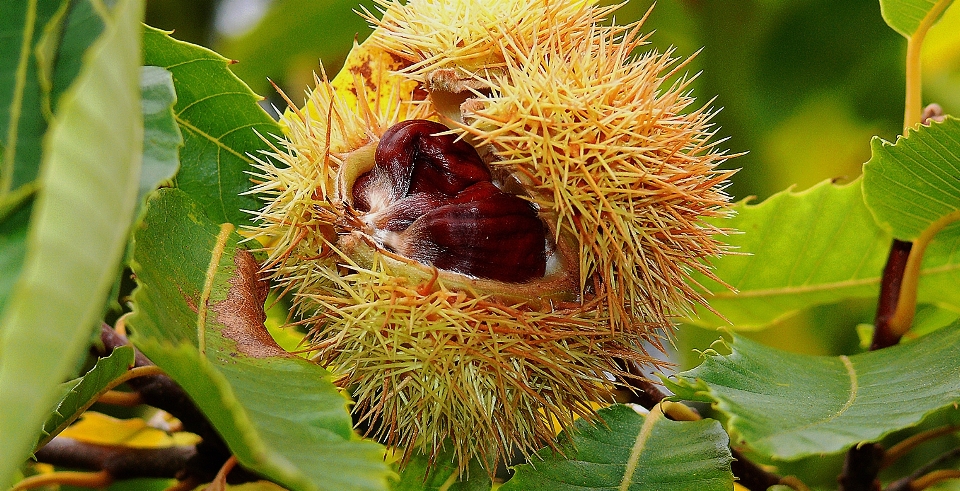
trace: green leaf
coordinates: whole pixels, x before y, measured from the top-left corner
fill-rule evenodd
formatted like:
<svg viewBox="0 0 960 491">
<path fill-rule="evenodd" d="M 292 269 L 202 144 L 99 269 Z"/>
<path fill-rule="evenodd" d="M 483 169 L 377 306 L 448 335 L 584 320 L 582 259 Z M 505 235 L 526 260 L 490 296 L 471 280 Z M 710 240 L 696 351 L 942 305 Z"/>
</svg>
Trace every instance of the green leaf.
<svg viewBox="0 0 960 491">
<path fill-rule="evenodd" d="M 445 451 L 441 452 L 433 466 L 429 466 L 429 460 L 426 456 L 418 455 L 412 457 L 402 471 L 397 470 L 400 477 L 399 482 L 394 482 L 391 487 L 392 491 L 489 491 L 493 485 L 488 473 L 477 460 L 472 459 L 469 464 L 466 477 L 458 479 L 458 467 L 454 459 L 452 448 L 448 447 Z"/>
<path fill-rule="evenodd" d="M 15 192 L 8 194 L 4 201 L 0 203 L 0 312 L 4 311 L 8 299 L 21 272 L 27 248 L 27 234 L 33 201 L 36 191 L 36 186 L 28 184 L 20 187 Z"/>
<path fill-rule="evenodd" d="M 918 31 L 925 18 L 935 10 L 938 19 L 953 0 L 880 0 L 881 15 L 888 25 L 903 36 L 909 38 Z"/>
<path fill-rule="evenodd" d="M 255 196 L 244 194 L 252 185 L 249 174 L 252 159 L 248 156 L 268 147 L 255 132 L 265 136 L 282 134 L 279 126 L 257 103 L 260 99 L 228 69 L 229 60 L 205 48 L 175 40 L 163 31 L 146 27 L 143 36 L 145 64 L 167 68 L 173 75 L 177 98 L 174 113 L 183 135 L 184 144 L 180 154 L 180 169 L 175 179 L 175 185 L 200 204 L 207 215 L 217 223 L 228 222 L 236 224 L 249 223 L 251 215 L 243 210 L 257 210 L 262 205 Z"/>
<path fill-rule="evenodd" d="M 176 189 L 161 189 L 148 200 L 144 219 L 136 234 L 132 268 L 139 283 L 134 295 L 135 311 L 126 324 L 134 330 L 133 343 L 183 387 L 225 440 L 240 463 L 294 490 L 362 490 L 385 489 L 389 469 L 383 460 L 383 449 L 376 443 L 356 440 L 347 408 L 348 401 L 329 380 L 330 374 L 320 366 L 282 351 L 265 331 L 263 305 L 269 285 L 259 278 L 258 266 L 252 254 L 237 245 L 241 239 L 230 224 L 219 226 L 210 221 L 186 194 Z"/>
<path fill-rule="evenodd" d="M 35 448 L 41 447 L 57 434 L 73 422 L 113 385 L 112 382 L 124 374 L 133 367 L 135 355 L 134 348 L 127 346 L 115 348 L 109 356 L 99 359 L 93 368 L 80 378 L 63 384 L 64 392 L 54 411 L 47 420 L 43 427 L 43 437 Z"/>
<path fill-rule="evenodd" d="M 737 294 L 702 277 L 700 282 L 710 289 L 707 300 L 729 323 L 703 308 L 697 310 L 698 317 L 684 320 L 688 323 L 712 328 L 731 325 L 738 330 L 755 330 L 764 328 L 797 312 L 818 305 L 829 304 L 852 298 L 876 298 L 892 238 L 878 226 L 863 201 L 859 180 L 847 185 L 839 186 L 824 182 L 803 192 L 783 191 L 756 205 L 741 202 L 736 206 L 737 216 L 717 224 L 743 232 L 723 238 L 744 255 L 728 255 L 713 261 L 718 276 L 738 290 Z M 956 234 L 942 233 L 927 249 L 921 272 L 918 301 L 960 311 L 960 291 L 955 287 L 960 280 L 960 257 L 955 253 L 960 237 Z"/>
<path fill-rule="evenodd" d="M 718 422 L 711 420 L 680 422 L 668 420 L 656 409 L 644 418 L 628 406 L 617 405 L 598 411 L 605 424 L 595 426 L 581 420 L 575 424 L 571 443 L 567 430 L 559 436 L 560 446 L 565 458 L 547 449 L 541 450 L 532 460 L 532 464 L 517 466 L 515 476 L 499 489 L 503 491 L 531 490 L 572 491 L 627 489 L 634 491 L 684 491 L 695 489 L 700 491 L 729 490 L 733 488 L 733 477 L 730 466 L 732 460 L 726 434 Z"/>
<path fill-rule="evenodd" d="M 949 118 L 941 123 L 933 122 L 910 130 L 906 137 L 899 137 L 894 144 L 875 137 L 871 141 L 872 157 L 864 166 L 863 189 L 864 200 L 881 227 L 892 233 L 893 237 L 906 241 L 915 241 L 923 231 L 940 219 L 960 209 L 960 119 Z"/>
<path fill-rule="evenodd" d="M 37 61 L 34 48 L 42 36 L 44 25 L 54 16 L 62 2 L 58 0 L 25 0 L 5 3 L 0 20 L 0 147 L 4 148 L 0 160 L 0 201 L 4 200 L 7 194 L 36 179 L 40 169 L 42 137 L 48 128 L 41 110 L 41 88 L 38 76 Z"/>
<path fill-rule="evenodd" d="M 272 90 L 268 84 L 268 78 L 283 79 L 297 65 L 304 66 L 306 74 L 311 70 L 319 70 L 318 59 L 326 62 L 339 63 L 343 60 L 357 38 L 363 39 L 371 30 L 367 23 L 353 11 L 361 5 L 373 10 L 376 5 L 367 0 L 336 0 L 320 2 L 313 0 L 284 0 L 274 3 L 256 27 L 239 37 L 225 38 L 218 48 L 223 54 L 240 61 L 234 68 L 236 74 L 257 90 Z M 328 73 L 334 73 L 336 66 L 327 66 Z M 325 26 L 321 30 L 315 26 Z"/>
<path fill-rule="evenodd" d="M 828 357 L 793 354 L 772 349 L 735 335 L 730 355 L 709 354 L 699 367 L 676 375 L 677 383 L 668 383 L 678 398 L 716 403 L 718 409 L 729 416 L 728 430 L 753 450 L 774 459 L 793 460 L 808 456 L 841 452 L 860 442 L 875 441 L 892 432 L 915 425 L 931 412 L 960 401 L 960 323 L 938 330 L 914 342 L 852 356 Z"/>
<path fill-rule="evenodd" d="M 177 99 L 171 73 L 163 68 L 152 66 L 147 66 L 142 69 L 140 82 L 144 123 L 143 167 L 140 178 L 139 195 L 141 200 L 149 192 L 173 178 L 179 167 L 179 149 L 184 143 L 173 113 L 173 106 Z"/>
<path fill-rule="evenodd" d="M 83 54 L 103 32 L 106 23 L 90 0 L 72 0 L 64 2 L 57 14 L 45 26 L 42 38 L 37 47 L 38 68 L 43 94 L 43 109 L 46 114 L 51 115 L 56 112 L 60 98 L 78 75 L 82 67 Z M 112 6 L 116 2 L 109 2 Z"/>
<path fill-rule="evenodd" d="M 741 202 L 736 207 L 737 216 L 720 224 L 742 232 L 723 238 L 744 255 L 728 255 L 714 261 L 716 275 L 739 291 L 735 293 L 704 278 L 701 284 L 708 285 L 712 293 L 706 297 L 710 305 L 726 318 L 737 329 L 759 329 L 807 308 L 855 297 L 875 297 L 879 290 L 879 281 L 890 243 L 890 237 L 879 229 L 863 203 L 859 183 L 837 186 L 826 181 L 803 192 L 783 191 L 756 205 Z M 704 308 L 698 308 L 698 319 L 689 319 L 690 323 L 710 327 L 728 324 Z"/>
<path fill-rule="evenodd" d="M 0 345 L 0 414 L 17 416 L 0 418 L 0 431 L 5 441 L 0 451 L 0 487 L 7 487 L 18 466 L 29 456 L 49 409 L 55 403 L 61 381 L 68 378 L 85 350 L 122 255 L 135 206 L 142 147 L 142 129 L 139 86 L 140 58 L 140 24 L 143 14 L 143 1 L 120 1 L 108 20 L 104 34 L 85 55 L 84 66 L 74 85 L 63 96 L 59 112 L 44 140 L 45 150 L 39 190 L 34 201 L 23 268 L 0 319 L 3 330 Z"/>
</svg>

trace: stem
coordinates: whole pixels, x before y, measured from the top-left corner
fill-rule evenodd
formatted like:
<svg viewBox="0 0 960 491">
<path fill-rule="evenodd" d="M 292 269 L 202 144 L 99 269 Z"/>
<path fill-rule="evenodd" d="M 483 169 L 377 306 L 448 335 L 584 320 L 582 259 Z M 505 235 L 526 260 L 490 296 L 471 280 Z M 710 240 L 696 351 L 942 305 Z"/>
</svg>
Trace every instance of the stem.
<svg viewBox="0 0 960 491">
<path fill-rule="evenodd" d="M 197 448 L 193 446 L 180 446 L 160 448 L 134 448 L 97 445 L 59 436 L 52 440 L 35 454 L 38 461 L 61 467 L 107 472 L 112 479 L 126 479 L 138 477 L 159 478 L 175 478 L 197 454 Z"/>
<path fill-rule="evenodd" d="M 908 38 L 906 61 L 906 84 L 904 123 L 904 136 L 913 127 L 920 122 L 922 100 L 921 59 L 921 50 L 925 33 L 925 29 L 921 35 L 919 28 L 916 34 Z"/>
<path fill-rule="evenodd" d="M 879 444 L 868 443 L 852 447 L 847 454 L 842 472 L 838 479 L 839 491 L 880 491 L 880 483 L 877 478 L 884 455 L 884 450 Z"/>
<path fill-rule="evenodd" d="M 956 210 L 942 217 L 926 228 L 914 242 L 904 272 L 900 292 L 895 311 L 889 320 L 889 327 L 892 335 L 898 338 L 908 331 L 912 323 L 916 308 L 917 292 L 923 257 L 925 250 L 936 234 L 952 223 L 960 220 L 960 210 Z"/>
<path fill-rule="evenodd" d="M 57 472 L 32 476 L 23 480 L 13 487 L 11 491 L 19 491 L 36 488 L 44 486 L 68 486 L 92 488 L 104 488 L 113 483 L 113 479 L 107 471 L 100 471 L 98 472 Z"/>
<path fill-rule="evenodd" d="M 908 37 L 906 61 L 906 84 L 904 127 L 904 136 L 908 130 L 921 122 L 922 87 L 921 68 L 921 53 L 923 42 L 928 31 L 940 17 L 946 8 L 951 4 L 953 0 L 939 0 L 924 17 L 912 35 Z"/>
<path fill-rule="evenodd" d="M 893 446 L 887 451 L 883 462 L 880 468 L 886 468 L 893 464 L 907 453 L 911 451 L 921 444 L 944 435 L 951 434 L 960 430 L 960 426 L 948 425 L 925 431 L 914 435 L 904 440 Z"/>
<path fill-rule="evenodd" d="M 936 483 L 937 481 L 924 483 L 923 479 L 929 479 L 937 472 L 932 469 L 960 456 L 960 448 L 955 448 L 942 454 L 918 469 L 909 475 L 890 484 L 885 491 L 912 491 L 922 489 Z"/>
<path fill-rule="evenodd" d="M 916 480 L 911 484 L 910 489 L 912 491 L 921 491 L 930 487 L 940 482 L 951 479 L 960 479 L 960 470 L 939 470 L 931 472 Z"/>
<path fill-rule="evenodd" d="M 134 392 L 125 392 L 110 390 L 101 395 L 97 400 L 98 403 L 127 407 L 134 407 L 143 403 L 142 399 L 138 393 Z"/>
<path fill-rule="evenodd" d="M 894 345 L 899 342 L 900 337 L 893 334 L 890 327 L 890 318 L 894 315 L 900 295 L 903 278 L 912 247 L 912 243 L 893 239 L 888 259 L 883 272 L 877 310 L 874 324 L 875 328 L 873 340 L 870 347 L 871 351 Z"/>
</svg>

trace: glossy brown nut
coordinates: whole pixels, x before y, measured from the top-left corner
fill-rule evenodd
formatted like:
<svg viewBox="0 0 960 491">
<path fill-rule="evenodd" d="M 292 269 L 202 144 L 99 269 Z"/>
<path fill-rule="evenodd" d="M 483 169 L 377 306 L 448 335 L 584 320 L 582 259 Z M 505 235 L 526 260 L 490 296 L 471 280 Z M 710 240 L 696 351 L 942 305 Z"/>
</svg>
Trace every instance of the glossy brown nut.
<svg viewBox="0 0 960 491">
<path fill-rule="evenodd" d="M 490 181 L 491 175 L 474 148 L 468 143 L 449 134 L 441 135 L 436 134 L 450 130 L 446 126 L 435 122 L 423 120 L 409 120 L 397 124 L 388 129 L 381 138 L 375 153 L 375 165 L 373 170 L 357 179 L 353 191 L 354 207 L 362 211 L 369 211 L 381 200 L 393 201 L 415 193 L 439 193 L 452 197 L 476 182 Z"/>
<path fill-rule="evenodd" d="M 426 264 L 431 264 L 439 268 L 487 279 L 519 283 L 544 276 L 546 265 L 545 227 L 538 217 L 536 209 L 528 202 L 516 196 L 504 193 L 488 182 L 481 182 L 467 189 L 450 202 L 428 212 L 414 222 L 403 234 L 403 241 L 408 249 L 401 254 Z"/>
<path fill-rule="evenodd" d="M 355 208 L 366 213 L 365 218 L 387 247 L 404 256 L 422 263 L 476 277 L 508 282 L 523 282 L 544 276 L 546 267 L 546 231 L 535 207 L 524 199 L 502 191 L 492 183 L 490 173 L 474 148 L 466 142 L 457 140 L 453 135 L 436 135 L 448 129 L 441 124 L 422 120 L 411 120 L 394 125 L 383 136 L 376 149 L 374 169 L 356 179 L 352 192 Z"/>
</svg>

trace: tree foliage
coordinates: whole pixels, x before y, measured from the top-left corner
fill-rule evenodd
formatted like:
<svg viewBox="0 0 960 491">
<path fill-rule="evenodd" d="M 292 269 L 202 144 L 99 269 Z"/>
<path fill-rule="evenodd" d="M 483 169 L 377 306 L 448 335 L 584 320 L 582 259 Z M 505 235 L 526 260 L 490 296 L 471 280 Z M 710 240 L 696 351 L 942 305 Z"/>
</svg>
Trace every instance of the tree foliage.
<svg viewBox="0 0 960 491">
<path fill-rule="evenodd" d="M 0 487 L 67 482 L 29 459 L 92 471 L 80 484 L 121 488 L 124 478 L 149 478 L 149 489 L 164 489 L 177 478 L 194 485 L 226 482 L 221 468 L 246 489 L 336 490 L 491 489 L 491 476 L 475 461 L 460 475 L 452 452 L 413 457 L 404 468 L 393 463 L 397 453 L 354 428 L 349 391 L 337 385 L 340 376 L 277 344 L 270 335 L 302 338 L 286 297 L 261 278 L 256 242 L 243 236 L 261 200 L 249 192 L 257 185 L 253 166 L 285 130 L 263 108 L 260 97 L 233 73 L 230 59 L 144 24 L 144 0 L 31 0 L 0 5 L 0 436 Z M 960 255 L 960 120 L 932 111 L 921 119 L 919 55 L 926 32 L 948 13 L 948 0 L 880 0 L 879 12 L 892 29 L 908 39 L 905 131 L 892 142 L 875 135 L 862 175 L 845 184 L 826 181 L 800 192 L 789 188 L 759 202 L 743 199 L 731 219 L 711 218 L 710 224 L 735 232 L 725 238 L 733 252 L 711 263 L 716 279 L 693 273 L 709 304 L 683 320 L 681 329 L 724 328 L 696 367 L 623 389 L 618 403 L 600 409 L 596 421 L 581 420 L 559 433 L 554 444 L 517 463 L 503 489 L 732 489 L 735 481 L 752 490 L 776 486 L 830 488 L 838 478 L 842 489 L 922 489 L 939 483 L 956 488 L 960 391 Z M 874 350 L 823 356 L 792 353 L 749 339 L 800 312 L 852 300 L 876 302 L 877 315 L 869 330 Z M 139 408 L 119 410 L 124 417 L 144 419 L 175 437 L 140 447 L 83 441 L 82 431 L 57 436 L 84 413 L 118 403 Z M 341 8 L 280 1 L 267 19 L 286 28 L 280 36 L 266 24 L 223 47 L 272 68 L 278 43 L 290 42 L 299 11 L 341 12 Z M 916 447 L 935 439 L 942 456 Z M 824 464 L 832 455 L 846 461 L 846 469 Z M 781 344 L 797 346 L 815 327 Z M 99 432 L 117 431 L 103 418 Z M 198 435 L 201 442 L 180 438 L 186 431 Z M 242 71 L 261 78 L 260 65 Z"/>
</svg>

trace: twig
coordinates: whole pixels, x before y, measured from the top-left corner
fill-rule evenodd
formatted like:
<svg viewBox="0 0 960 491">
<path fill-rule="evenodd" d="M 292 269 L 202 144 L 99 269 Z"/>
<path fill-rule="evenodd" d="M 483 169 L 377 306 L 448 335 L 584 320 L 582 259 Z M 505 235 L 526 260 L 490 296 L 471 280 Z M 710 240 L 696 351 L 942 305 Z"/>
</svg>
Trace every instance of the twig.
<svg viewBox="0 0 960 491">
<path fill-rule="evenodd" d="M 752 491 L 765 491 L 770 487 L 781 483 L 783 479 L 781 476 L 768 472 L 755 463 L 746 458 L 741 452 L 735 449 L 731 448 L 731 453 L 734 459 L 731 465 L 732 472 L 737 478 L 740 485 Z"/>
<path fill-rule="evenodd" d="M 78 441 L 71 438 L 57 436 L 35 453 L 38 461 L 61 467 L 99 471 L 106 471 L 112 479 L 126 479 L 138 477 L 153 478 L 175 478 L 198 453 L 195 446 L 179 446 L 160 448 L 135 448 L 99 445 Z"/>
<path fill-rule="evenodd" d="M 882 275 L 880 291 L 875 319 L 875 328 L 873 340 L 870 349 L 875 350 L 895 345 L 899 342 L 900 338 L 891 331 L 890 321 L 896 310 L 899 299 L 904 273 L 913 243 L 893 239 L 887 262 Z"/>
<path fill-rule="evenodd" d="M 940 480 L 929 482 L 938 471 L 934 471 L 935 468 L 950 460 L 960 457 L 960 447 L 945 452 L 907 476 L 891 483 L 886 489 L 886 491 L 913 491 L 926 488 Z M 951 477 L 944 477 L 939 480 L 951 478 L 960 478 L 960 473 Z"/>
<path fill-rule="evenodd" d="M 960 430 L 960 426 L 947 425 L 918 433 L 898 443 L 887 450 L 883 463 L 881 464 L 881 468 L 887 468 L 908 452 L 911 451 L 921 444 L 938 437 L 956 432 Z"/>
<path fill-rule="evenodd" d="M 895 345 L 900 341 L 901 335 L 895 334 L 891 328 L 890 322 L 895 313 L 899 301 L 904 274 L 912 247 L 912 243 L 893 239 L 882 277 L 877 309 L 874 324 L 875 328 L 870 350 L 876 350 Z M 842 472 L 838 479 L 839 491 L 873 491 L 881 489 L 877 478 L 884 458 L 884 449 L 877 444 L 867 443 L 862 445 L 852 447 L 847 453 Z"/>
<path fill-rule="evenodd" d="M 22 491 L 47 486 L 67 486 L 93 488 L 104 488 L 112 484 L 113 479 L 107 471 L 91 472 L 75 472 L 65 471 L 31 476 L 21 481 L 14 486 L 11 491 Z"/>
<path fill-rule="evenodd" d="M 960 470 L 937 470 L 923 476 L 914 481 L 911 485 L 911 491 L 922 491 L 942 481 L 953 479 L 960 479 Z"/>
</svg>

